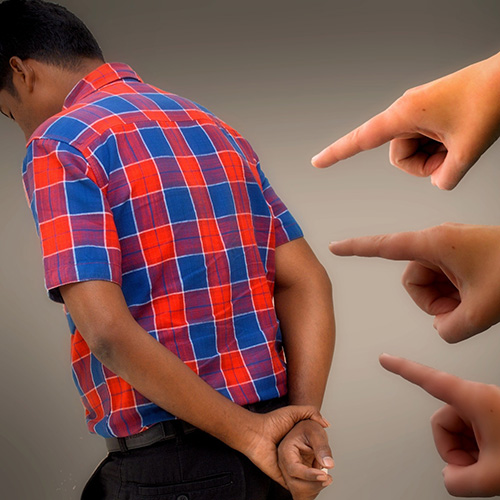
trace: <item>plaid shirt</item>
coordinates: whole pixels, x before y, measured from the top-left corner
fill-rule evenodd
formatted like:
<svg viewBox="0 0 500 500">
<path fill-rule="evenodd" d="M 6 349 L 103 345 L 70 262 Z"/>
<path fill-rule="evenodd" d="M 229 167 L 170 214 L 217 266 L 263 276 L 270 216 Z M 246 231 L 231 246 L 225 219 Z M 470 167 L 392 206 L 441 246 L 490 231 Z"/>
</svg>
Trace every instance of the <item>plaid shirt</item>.
<svg viewBox="0 0 500 500">
<path fill-rule="evenodd" d="M 275 247 L 302 236 L 300 228 L 270 186 L 249 143 L 209 111 L 188 100 L 147 85 L 125 64 L 104 64 L 78 83 L 67 97 L 62 112 L 45 122 L 31 137 L 23 167 L 23 182 L 41 240 L 46 286 L 52 299 L 62 302 L 58 286 L 88 280 L 108 280 L 120 285 L 133 318 L 152 336 L 164 345 L 216 390 L 240 405 L 286 395 L 286 372 L 279 326 L 273 305 Z M 131 435 L 172 416 L 145 398 L 96 359 L 68 315 L 72 336 L 72 372 L 86 411 L 89 430 L 106 437 Z"/>
</svg>

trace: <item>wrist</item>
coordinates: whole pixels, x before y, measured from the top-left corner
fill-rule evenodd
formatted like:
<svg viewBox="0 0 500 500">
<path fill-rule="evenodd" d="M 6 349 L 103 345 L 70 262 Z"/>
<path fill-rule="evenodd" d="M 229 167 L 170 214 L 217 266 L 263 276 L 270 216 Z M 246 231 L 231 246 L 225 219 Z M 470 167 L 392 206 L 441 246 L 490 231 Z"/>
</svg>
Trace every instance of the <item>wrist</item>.
<svg viewBox="0 0 500 500">
<path fill-rule="evenodd" d="M 322 406 L 326 383 L 307 384 L 307 387 L 303 386 L 306 384 L 301 383 L 299 388 L 294 386 L 293 381 L 289 381 L 288 401 L 288 405 L 297 405 L 314 406 L 319 412 Z"/>
<path fill-rule="evenodd" d="M 226 427 L 223 436 L 218 436 L 219 439 L 232 448 L 248 456 L 248 451 L 254 449 L 256 440 L 263 438 L 262 437 L 261 423 L 262 417 L 260 414 L 254 413 L 244 408 L 238 406 L 230 421 L 230 425 Z"/>
<path fill-rule="evenodd" d="M 497 122 L 500 121 L 500 106 L 498 105 L 500 98 L 500 52 L 482 62 L 482 72 L 484 80 L 484 92 L 488 98 L 488 102 L 497 119 Z"/>
</svg>

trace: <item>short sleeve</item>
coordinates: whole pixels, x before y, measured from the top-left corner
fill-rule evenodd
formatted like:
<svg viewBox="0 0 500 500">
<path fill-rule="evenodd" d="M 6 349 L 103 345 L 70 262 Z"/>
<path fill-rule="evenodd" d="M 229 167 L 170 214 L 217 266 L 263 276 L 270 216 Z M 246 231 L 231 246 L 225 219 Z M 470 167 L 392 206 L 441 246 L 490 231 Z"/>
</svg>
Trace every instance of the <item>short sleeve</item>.
<svg viewBox="0 0 500 500">
<path fill-rule="evenodd" d="M 115 282 L 121 285 L 121 255 L 118 237 L 112 213 L 102 189 L 98 186 L 94 175 L 82 153 L 68 144 L 48 139 L 37 139 L 30 143 L 23 165 L 23 181 L 26 193 L 40 238 L 45 276 L 45 285 L 52 300 L 63 302 L 58 287 L 65 284 L 91 280 L 102 280 Z"/>
<path fill-rule="evenodd" d="M 276 247 L 298 238 L 303 237 L 303 233 L 299 225 L 285 205 L 275 192 L 261 168 L 259 163 L 257 163 L 257 167 L 259 174 L 265 199 L 271 209 L 274 224 L 275 234 L 275 243 Z"/>
</svg>

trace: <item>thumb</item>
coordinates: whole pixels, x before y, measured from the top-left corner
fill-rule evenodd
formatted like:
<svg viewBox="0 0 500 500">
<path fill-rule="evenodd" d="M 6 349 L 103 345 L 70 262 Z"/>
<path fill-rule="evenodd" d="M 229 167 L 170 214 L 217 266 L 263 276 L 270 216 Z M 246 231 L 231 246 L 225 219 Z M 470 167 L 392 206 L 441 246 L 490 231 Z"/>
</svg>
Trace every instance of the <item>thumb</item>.
<svg viewBox="0 0 500 500">
<path fill-rule="evenodd" d="M 330 469 L 334 467 L 335 463 L 332 457 L 332 453 L 331 449 L 329 445 L 327 436 L 321 436 L 317 434 L 314 434 L 314 437 L 310 438 L 310 444 L 313 449 L 315 458 L 318 463 L 323 468 Z"/>
<path fill-rule="evenodd" d="M 334 461 L 332 457 L 332 453 L 329 443 L 328 436 L 324 428 L 316 425 L 303 427 L 304 436 L 307 443 L 313 452 L 314 454 L 316 464 L 315 467 L 323 468 L 330 469 L 334 467 Z"/>
<path fill-rule="evenodd" d="M 483 480 L 484 476 L 479 462 L 473 465 L 467 466 L 452 465 L 448 464 L 443 470 L 444 481 L 446 489 L 451 495 L 461 497 L 467 497 L 484 496 L 484 487 Z"/>
<path fill-rule="evenodd" d="M 458 184 L 475 162 L 474 160 L 464 159 L 464 154 L 457 148 L 450 146 L 445 158 L 441 165 L 432 172 L 431 177 L 432 184 L 443 190 L 452 190 Z"/>
<path fill-rule="evenodd" d="M 471 300 L 466 297 L 462 297 L 462 302 L 454 309 L 448 312 L 436 315 L 433 326 L 444 340 L 449 343 L 456 343 L 466 339 L 487 328 L 479 318 L 480 314 L 483 309 L 482 305 Z"/>
</svg>

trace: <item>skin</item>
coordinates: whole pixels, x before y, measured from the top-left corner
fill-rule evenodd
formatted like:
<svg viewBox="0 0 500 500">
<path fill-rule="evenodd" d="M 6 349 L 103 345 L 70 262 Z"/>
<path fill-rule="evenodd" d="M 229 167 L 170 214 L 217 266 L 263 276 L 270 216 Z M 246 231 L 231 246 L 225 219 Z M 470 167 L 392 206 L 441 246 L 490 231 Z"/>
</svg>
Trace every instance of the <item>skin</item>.
<svg viewBox="0 0 500 500">
<path fill-rule="evenodd" d="M 61 111 L 66 97 L 73 87 L 86 75 L 101 65 L 103 61 L 95 59 L 84 59 L 78 69 L 73 71 L 32 59 L 21 60 L 17 57 L 12 57 L 10 61 L 12 72 L 12 81 L 17 95 L 13 95 L 6 89 L 0 90 L 0 109 L 2 113 L 16 122 L 23 132 L 27 142 L 37 127 L 49 118 Z"/>
<path fill-rule="evenodd" d="M 131 315 L 119 286 L 113 283 L 101 281 L 90 281 L 65 285 L 59 289 L 78 331 L 87 343 L 91 351 L 103 364 L 154 403 L 180 418 L 209 433 L 245 455 L 274 480 L 285 486 L 286 482 L 278 465 L 277 446 L 286 434 L 301 420 L 310 420 L 307 425 L 317 424 L 325 428 L 329 424 L 321 417 L 318 406 L 312 404 L 295 406 L 308 392 L 308 379 L 297 385 L 298 389 L 289 395 L 295 404 L 263 415 L 251 412 L 233 403 L 209 386 L 177 357 L 144 330 Z M 280 283 L 280 273 L 286 274 L 290 266 L 301 269 L 304 275 L 307 265 L 309 280 L 294 281 L 293 277 L 286 276 L 287 296 L 293 301 L 310 293 L 321 298 L 316 305 L 311 304 L 309 311 L 304 311 L 305 325 L 310 325 L 314 317 L 327 316 L 322 322 L 325 328 L 330 328 L 333 314 L 331 303 L 318 292 L 313 291 L 317 287 L 321 290 L 329 287 L 328 277 L 305 241 L 299 239 L 276 248 L 276 284 Z M 330 348 L 326 347 L 318 355 L 318 364 L 324 366 L 324 382 L 310 386 L 311 393 L 324 391 L 333 349 L 333 341 L 329 340 Z M 325 338 L 333 336 L 333 331 L 326 332 L 320 327 L 310 331 L 311 337 L 302 335 L 298 338 L 289 339 L 292 344 L 304 345 L 314 341 L 315 337 Z M 312 399 L 320 402 L 324 394 L 316 394 Z M 318 471 L 322 479 L 325 475 Z M 283 330 L 284 338 L 288 334 Z"/>
<path fill-rule="evenodd" d="M 323 427 L 310 420 L 305 420 L 298 423 L 281 442 L 278 449 L 279 465 L 287 485 L 293 495 L 294 500 L 312 500 L 326 487 L 333 482 L 332 476 L 326 472 L 318 473 L 321 469 L 330 469 L 334 467 L 331 449 L 328 442 L 328 437 Z"/>
<path fill-rule="evenodd" d="M 313 251 L 299 240 L 287 244 L 277 248 L 276 270 L 275 306 L 282 330 L 288 368 L 288 377 L 289 399 L 291 404 L 311 405 L 319 410 L 322 403 L 332 359 L 334 344 L 335 323 L 332 305 L 333 301 L 331 284 L 324 269 L 314 256 Z M 332 477 L 320 469 L 333 467 L 332 454 L 328 444 L 328 437 L 325 431 L 318 423 L 311 420 L 304 420 L 299 423 L 285 436 L 278 449 L 279 465 L 287 485 L 295 500 L 308 500 L 316 497 L 323 488 L 332 483 Z"/>
<path fill-rule="evenodd" d="M 243 453 L 268 475 L 283 485 L 285 484 L 277 464 L 277 444 L 294 425 L 303 418 L 312 418 L 321 425 L 328 425 L 313 406 L 289 406 L 264 415 L 253 413 L 233 403 L 209 386 L 176 356 L 139 326 L 128 310 L 120 287 L 112 282 L 90 281 L 61 286 L 61 294 L 78 330 L 96 357 L 115 374 L 129 383 L 142 394 L 159 406 L 214 436 L 235 449 Z"/>
<path fill-rule="evenodd" d="M 156 404 L 182 419 L 209 433 L 244 454 L 274 480 L 286 487 L 286 483 L 278 464 L 278 445 L 295 424 L 304 420 L 303 429 L 329 426 L 319 412 L 332 359 L 335 333 L 331 287 L 328 276 L 305 241 L 299 239 L 276 248 L 276 303 L 278 318 L 283 321 L 282 330 L 284 341 L 290 360 L 290 406 L 262 415 L 251 412 L 233 403 L 209 386 L 172 353 L 141 328 L 131 315 L 119 285 L 102 281 L 79 282 L 61 287 L 61 294 L 78 330 L 96 357 L 107 367 Z M 0 109 L 3 114 L 15 120 L 28 140 L 36 129 L 46 120 L 61 111 L 67 95 L 80 80 L 104 62 L 99 60 L 83 60 L 78 69 L 71 71 L 31 59 L 23 60 L 13 56 L 10 61 L 13 74 L 14 94 L 4 89 L 0 91 Z M 315 469 L 318 480 L 325 482 L 325 474 Z M 317 376 L 312 377 L 310 370 L 313 358 Z M 286 465 L 289 456 L 285 455 L 279 462 Z"/>
<path fill-rule="evenodd" d="M 377 115 L 326 148 L 312 159 L 313 166 L 324 168 L 366 150 L 372 149 L 390 141 L 390 160 L 393 165 L 413 175 L 423 177 L 430 176 L 432 183 L 441 189 L 452 190 L 480 157 L 500 135 L 500 53 L 432 82 L 410 89 L 383 112 Z"/>
<path fill-rule="evenodd" d="M 410 296 L 420 308 L 430 315 L 434 316 L 434 326 L 443 339 L 451 343 L 459 342 L 483 331 L 500 321 L 500 256 L 498 250 L 500 246 L 500 226 L 477 226 L 449 223 L 419 231 L 361 237 L 330 243 L 330 250 L 336 255 L 345 256 L 381 257 L 386 259 L 410 261 L 402 277 L 403 285 Z"/>
<path fill-rule="evenodd" d="M 500 494 L 500 388 L 496 386 L 468 381 L 438 370 L 405 359 L 383 354 L 380 358 L 380 362 L 385 369 L 400 376 L 423 389 L 446 404 L 431 417 L 431 424 L 435 445 L 441 457 L 447 464 L 442 471 L 446 488 L 451 495 L 462 497 L 490 497 Z"/>
<path fill-rule="evenodd" d="M 481 156 L 500 137 L 500 53 L 437 80 L 408 90 L 387 109 L 333 143 L 312 159 L 314 167 L 323 168 L 390 141 L 390 160 L 393 165 L 412 175 L 429 178 L 440 189 L 452 190 Z M 403 276 L 403 284 L 414 301 L 426 312 L 435 317 L 434 326 L 447 342 L 458 342 L 485 330 L 500 320 L 500 286 L 500 261 L 497 256 L 500 240 L 500 229 L 496 227 L 446 224 L 421 231 L 356 238 L 330 244 L 331 251 L 338 255 L 376 256 L 397 260 L 411 260 Z M 405 360 L 382 356 L 381 361 L 384 367 L 401 375 L 449 404 L 433 416 L 433 430 L 439 452 L 448 465 L 444 470 L 445 484 L 451 494 L 459 496 L 491 496 L 500 493 L 499 470 L 500 388 L 464 381 Z"/>
</svg>

